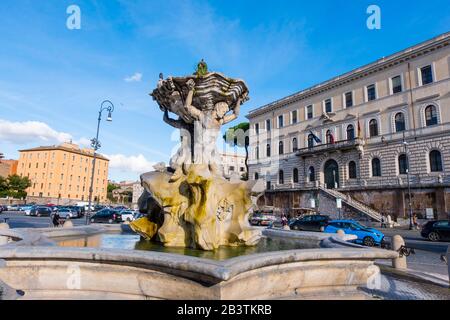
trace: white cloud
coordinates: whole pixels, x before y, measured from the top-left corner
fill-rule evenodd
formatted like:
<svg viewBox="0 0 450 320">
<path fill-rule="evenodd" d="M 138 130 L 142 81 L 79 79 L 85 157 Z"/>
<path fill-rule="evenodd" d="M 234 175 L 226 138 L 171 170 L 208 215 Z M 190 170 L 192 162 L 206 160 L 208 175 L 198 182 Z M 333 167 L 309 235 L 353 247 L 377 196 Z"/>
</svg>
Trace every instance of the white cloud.
<svg viewBox="0 0 450 320">
<path fill-rule="evenodd" d="M 134 75 L 127 77 L 124 79 L 126 82 L 140 82 L 142 79 L 142 75 L 143 77 L 142 73 L 136 72 Z"/>
<path fill-rule="evenodd" d="M 0 140 L 12 143 L 20 144 L 32 142 L 61 143 L 73 139 L 71 134 L 63 132 L 59 132 L 49 127 L 46 123 L 35 121 L 16 122 L 12 122 L 0 119 Z"/>
<path fill-rule="evenodd" d="M 154 170 L 153 167 L 155 163 L 150 161 L 146 159 L 144 155 L 140 154 L 135 156 L 128 156 L 121 154 L 115 154 L 113 155 L 104 155 L 110 160 L 109 167 L 112 169 L 116 169 L 122 172 L 142 174 L 143 173 Z"/>
<path fill-rule="evenodd" d="M 7 142 L 14 144 L 44 143 L 47 144 L 56 144 L 71 141 L 82 146 L 90 146 L 90 140 L 83 137 L 77 140 L 74 140 L 71 134 L 64 132 L 60 132 L 53 129 L 50 126 L 43 122 L 35 121 L 13 122 L 1 119 L 0 120 L 0 141 Z"/>
</svg>

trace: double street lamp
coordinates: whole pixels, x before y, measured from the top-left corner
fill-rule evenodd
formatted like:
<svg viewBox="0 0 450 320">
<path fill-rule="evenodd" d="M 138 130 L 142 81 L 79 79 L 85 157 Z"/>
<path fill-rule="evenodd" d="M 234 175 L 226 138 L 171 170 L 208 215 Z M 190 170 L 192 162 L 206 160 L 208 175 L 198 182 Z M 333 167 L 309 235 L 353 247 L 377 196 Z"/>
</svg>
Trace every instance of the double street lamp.
<svg viewBox="0 0 450 320">
<path fill-rule="evenodd" d="M 94 150 L 92 166 L 92 171 L 89 192 L 88 211 L 86 215 L 86 224 L 89 224 L 92 210 L 91 205 L 92 207 L 92 199 L 94 180 L 95 171 L 95 167 L 97 155 L 97 150 L 101 148 L 100 140 L 98 140 L 99 136 L 99 132 L 101 119 L 103 111 L 109 111 L 107 116 L 106 121 L 111 122 L 112 120 L 112 114 L 114 110 L 114 106 L 112 102 L 108 100 L 102 102 L 99 112 L 97 128 L 96 137 L 91 140 L 91 145 Z"/>
</svg>

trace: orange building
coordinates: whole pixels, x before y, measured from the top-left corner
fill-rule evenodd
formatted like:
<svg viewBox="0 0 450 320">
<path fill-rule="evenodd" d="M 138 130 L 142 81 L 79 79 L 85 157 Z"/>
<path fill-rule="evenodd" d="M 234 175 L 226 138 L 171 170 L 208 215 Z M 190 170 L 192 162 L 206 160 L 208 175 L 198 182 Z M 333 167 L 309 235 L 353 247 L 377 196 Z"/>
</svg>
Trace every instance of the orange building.
<svg viewBox="0 0 450 320">
<path fill-rule="evenodd" d="M 18 161 L 16 160 L 1 160 L 0 158 L 0 176 L 5 178 L 9 176 L 10 175 L 16 174 L 17 172 Z"/>
<path fill-rule="evenodd" d="M 17 169 L 17 174 L 21 176 L 26 176 L 30 178 L 32 185 L 27 191 L 29 197 L 60 199 L 71 200 L 88 201 L 89 197 L 89 190 L 92 172 L 93 149 L 80 149 L 79 146 L 71 143 L 64 143 L 57 146 L 45 146 L 23 150 L 19 150 L 20 154 Z M 108 170 L 109 160 L 104 156 L 97 154 L 92 198 L 93 202 L 101 202 L 105 201 L 107 196 Z"/>
</svg>

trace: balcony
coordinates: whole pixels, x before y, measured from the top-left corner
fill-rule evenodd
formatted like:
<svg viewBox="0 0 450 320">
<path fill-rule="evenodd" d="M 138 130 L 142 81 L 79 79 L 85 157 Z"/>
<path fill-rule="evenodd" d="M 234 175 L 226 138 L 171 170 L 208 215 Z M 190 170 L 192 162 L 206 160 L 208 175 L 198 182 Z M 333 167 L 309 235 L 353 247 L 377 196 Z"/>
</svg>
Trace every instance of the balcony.
<svg viewBox="0 0 450 320">
<path fill-rule="evenodd" d="M 327 153 L 338 152 L 357 149 L 359 147 L 364 145 L 363 139 L 357 138 L 352 140 L 345 140 L 337 141 L 332 144 L 319 144 L 312 147 L 304 148 L 297 150 L 296 154 L 297 156 L 306 157 L 316 155 L 320 153 Z"/>
</svg>

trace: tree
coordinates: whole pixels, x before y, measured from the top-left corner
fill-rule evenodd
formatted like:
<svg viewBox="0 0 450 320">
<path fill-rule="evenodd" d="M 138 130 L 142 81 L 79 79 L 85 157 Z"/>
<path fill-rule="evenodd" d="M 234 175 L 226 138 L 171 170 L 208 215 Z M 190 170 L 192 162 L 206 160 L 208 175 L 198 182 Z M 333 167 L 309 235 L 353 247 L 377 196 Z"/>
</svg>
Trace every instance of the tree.
<svg viewBox="0 0 450 320">
<path fill-rule="evenodd" d="M 15 198 L 25 198 L 27 195 L 26 189 L 32 186 L 31 180 L 27 177 L 22 177 L 16 174 L 12 175 L 11 175 L 6 179 L 7 191 L 7 195 L 12 197 Z"/>
<path fill-rule="evenodd" d="M 118 185 L 109 182 L 107 188 L 107 198 L 112 202 L 114 202 L 113 191 L 120 188 Z"/>
<path fill-rule="evenodd" d="M 248 122 L 244 122 L 228 129 L 223 137 L 226 143 L 233 147 L 241 147 L 245 148 L 246 155 L 245 160 L 246 171 L 245 180 L 249 179 L 248 178 L 248 159 L 249 151 L 248 153 L 249 143 L 249 133 L 250 125 Z"/>
<path fill-rule="evenodd" d="M 8 186 L 7 179 L 3 178 L 5 177 L 0 176 L 0 197 L 6 197 L 8 194 Z"/>
</svg>

